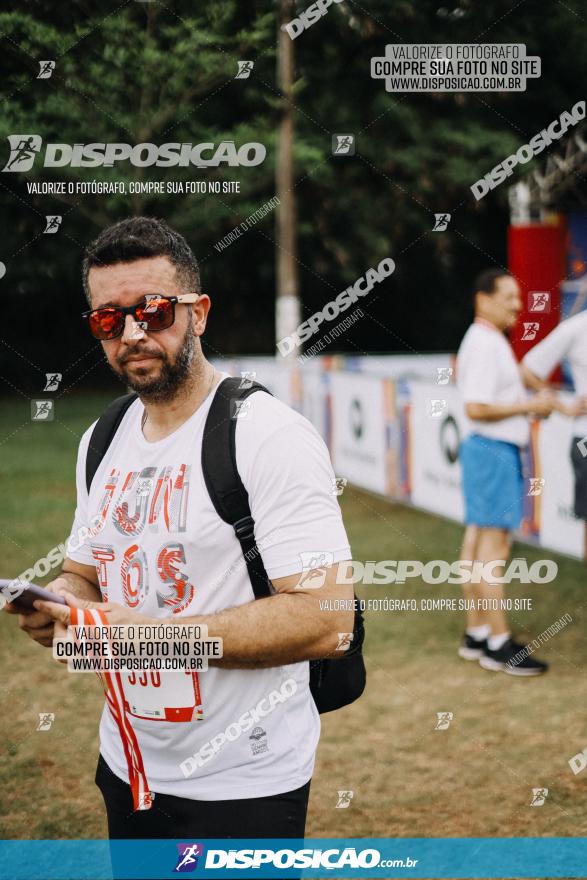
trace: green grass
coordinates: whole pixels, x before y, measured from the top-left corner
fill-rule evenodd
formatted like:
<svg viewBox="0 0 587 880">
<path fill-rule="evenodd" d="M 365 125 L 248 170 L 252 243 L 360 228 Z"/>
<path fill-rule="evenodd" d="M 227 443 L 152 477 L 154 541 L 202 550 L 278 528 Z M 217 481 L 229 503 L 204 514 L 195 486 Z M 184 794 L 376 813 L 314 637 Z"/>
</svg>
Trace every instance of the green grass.
<svg viewBox="0 0 587 880">
<path fill-rule="evenodd" d="M 585 685 L 585 567 L 580 563 L 517 544 L 513 554 L 533 560 L 548 556 L 558 561 L 559 575 L 555 583 L 510 589 L 508 595 L 533 597 L 533 610 L 511 615 L 516 633 L 533 638 L 568 611 L 574 620 L 539 652 L 553 667 L 542 679 L 521 681 L 490 673 L 460 660 L 455 651 L 464 624 L 459 613 L 372 612 L 367 615 L 368 690 L 357 704 L 323 718 L 323 730 L 311 792 L 308 836 L 571 836 L 587 834 L 582 796 L 586 772 L 574 777 L 566 761 L 587 745 L 584 721 Z M 14 618 L 0 614 L 2 687 L 0 787 L 0 823 L 5 838 L 103 837 L 106 832 L 101 797 L 93 784 L 102 696 L 99 682 L 90 676 L 71 676 L 18 630 Z M 106 397 L 58 399 L 54 423 L 31 423 L 28 401 L 3 404 L 0 419 L 0 446 L 2 577 L 18 574 L 66 537 L 75 505 L 74 471 L 78 437 L 105 406 Z M 355 559 L 457 559 L 462 531 L 459 526 L 347 487 L 341 501 Z M 407 585 L 359 587 L 362 598 L 458 596 L 457 586 L 429 586 L 416 582 Z M 548 787 L 550 792 L 544 807 L 529 807 L 533 787 Z M 449 730 L 435 732 L 436 712 L 451 711 L 455 715 Z M 335 809 L 338 789 L 352 789 L 355 795 L 348 810 Z M 55 712 L 55 722 L 49 732 L 36 732 L 39 712 Z"/>
</svg>

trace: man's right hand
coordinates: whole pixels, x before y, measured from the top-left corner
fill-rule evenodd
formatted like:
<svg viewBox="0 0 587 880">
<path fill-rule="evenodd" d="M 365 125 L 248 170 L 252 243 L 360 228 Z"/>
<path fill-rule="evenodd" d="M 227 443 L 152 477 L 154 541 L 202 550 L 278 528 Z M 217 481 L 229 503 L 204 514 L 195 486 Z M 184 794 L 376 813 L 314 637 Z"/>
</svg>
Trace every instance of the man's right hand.
<svg viewBox="0 0 587 880">
<path fill-rule="evenodd" d="M 53 619 L 46 614 L 33 609 L 18 607 L 17 603 L 7 603 L 4 609 L 7 613 L 17 615 L 20 628 L 35 641 L 45 647 L 51 647 L 54 636 L 65 637 L 67 630 L 60 624 L 54 624 Z M 44 587 L 50 591 L 59 595 L 72 591 L 67 578 L 58 577 Z"/>
</svg>

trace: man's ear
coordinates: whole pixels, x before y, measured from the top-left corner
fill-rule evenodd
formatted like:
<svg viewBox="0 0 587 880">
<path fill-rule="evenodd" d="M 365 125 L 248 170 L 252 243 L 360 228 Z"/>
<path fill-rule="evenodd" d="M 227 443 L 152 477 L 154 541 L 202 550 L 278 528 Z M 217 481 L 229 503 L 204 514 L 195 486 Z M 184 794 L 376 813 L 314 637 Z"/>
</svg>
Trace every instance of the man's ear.
<svg viewBox="0 0 587 880">
<path fill-rule="evenodd" d="M 204 334 L 206 326 L 208 313 L 211 307 L 211 302 L 210 297 L 206 294 L 201 294 L 196 302 L 192 306 L 192 319 L 194 332 L 199 336 Z"/>
</svg>

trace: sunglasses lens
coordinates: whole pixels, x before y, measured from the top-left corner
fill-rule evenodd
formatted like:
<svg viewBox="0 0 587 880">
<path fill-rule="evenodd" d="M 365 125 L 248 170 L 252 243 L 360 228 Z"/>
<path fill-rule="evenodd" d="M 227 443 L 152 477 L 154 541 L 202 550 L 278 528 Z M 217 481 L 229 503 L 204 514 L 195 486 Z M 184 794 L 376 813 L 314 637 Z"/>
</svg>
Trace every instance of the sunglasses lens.
<svg viewBox="0 0 587 880">
<path fill-rule="evenodd" d="M 174 317 L 174 306 L 172 302 L 162 297 L 158 298 L 152 297 L 142 306 L 136 308 L 136 320 L 140 322 L 145 322 L 148 330 L 153 331 L 166 329 L 172 325 Z"/>
<path fill-rule="evenodd" d="M 118 309 L 108 308 L 93 311 L 89 316 L 89 325 L 90 331 L 95 338 L 102 340 L 112 339 L 120 335 L 124 325 L 124 315 Z"/>
</svg>

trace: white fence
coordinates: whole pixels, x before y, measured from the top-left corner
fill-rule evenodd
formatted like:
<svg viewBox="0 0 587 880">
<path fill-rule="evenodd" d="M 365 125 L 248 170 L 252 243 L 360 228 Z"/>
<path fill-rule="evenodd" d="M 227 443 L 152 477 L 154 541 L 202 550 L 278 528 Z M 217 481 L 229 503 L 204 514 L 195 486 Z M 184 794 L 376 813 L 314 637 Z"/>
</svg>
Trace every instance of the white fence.
<svg viewBox="0 0 587 880">
<path fill-rule="evenodd" d="M 463 412 L 454 385 L 437 384 L 437 370 L 451 365 L 450 354 L 433 355 L 314 358 L 292 368 L 272 357 L 216 361 L 216 365 L 235 376 L 244 371 L 256 373 L 256 379 L 285 402 L 302 412 L 316 427 L 329 446 L 336 475 L 346 477 L 352 484 L 461 522 L 464 517 L 458 449 L 463 426 Z M 555 413 L 549 419 L 532 422 L 532 441 L 524 457 L 525 491 L 530 492 L 530 477 L 545 481 L 539 494 L 526 494 L 524 521 L 517 537 L 578 558 L 582 556 L 583 524 L 573 517 L 573 479 L 570 456 L 573 433 L 572 420 Z"/>
</svg>

